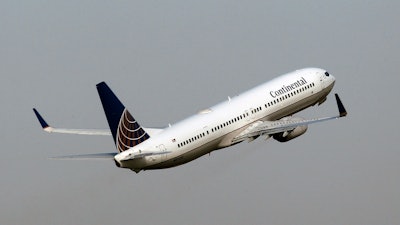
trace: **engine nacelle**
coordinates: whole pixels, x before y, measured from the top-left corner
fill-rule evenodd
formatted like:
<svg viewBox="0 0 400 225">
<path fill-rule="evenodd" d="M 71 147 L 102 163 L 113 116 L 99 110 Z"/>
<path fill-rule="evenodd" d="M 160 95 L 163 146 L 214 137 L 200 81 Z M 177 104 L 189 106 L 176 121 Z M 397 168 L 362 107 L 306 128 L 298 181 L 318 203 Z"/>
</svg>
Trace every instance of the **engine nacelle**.
<svg viewBox="0 0 400 225">
<path fill-rule="evenodd" d="M 273 136 L 274 139 L 280 142 L 286 142 L 295 138 L 303 134 L 307 131 L 308 127 L 307 125 L 297 126 L 294 130 L 275 134 Z M 283 121 L 298 121 L 303 120 L 303 118 L 293 117 L 287 117 L 280 119 Z"/>
</svg>

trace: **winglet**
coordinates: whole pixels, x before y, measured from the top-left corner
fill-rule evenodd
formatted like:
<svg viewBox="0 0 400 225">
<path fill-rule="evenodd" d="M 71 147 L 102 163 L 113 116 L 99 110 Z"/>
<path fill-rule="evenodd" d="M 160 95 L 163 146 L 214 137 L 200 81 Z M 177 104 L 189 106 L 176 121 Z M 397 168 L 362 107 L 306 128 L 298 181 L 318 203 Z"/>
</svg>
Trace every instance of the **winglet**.
<svg viewBox="0 0 400 225">
<path fill-rule="evenodd" d="M 49 127 L 48 123 L 47 123 L 35 108 L 33 108 L 33 110 L 42 127 L 44 129 L 48 127 Z"/>
<path fill-rule="evenodd" d="M 33 108 L 33 110 L 42 127 L 45 131 L 50 132 L 52 131 L 52 129 L 49 125 L 43 118 L 35 108 Z"/>
<path fill-rule="evenodd" d="M 335 96 L 337 103 L 339 111 L 340 118 L 341 117 L 345 117 L 347 114 L 347 112 L 345 108 L 338 95 L 339 94 L 335 94 Z"/>
</svg>

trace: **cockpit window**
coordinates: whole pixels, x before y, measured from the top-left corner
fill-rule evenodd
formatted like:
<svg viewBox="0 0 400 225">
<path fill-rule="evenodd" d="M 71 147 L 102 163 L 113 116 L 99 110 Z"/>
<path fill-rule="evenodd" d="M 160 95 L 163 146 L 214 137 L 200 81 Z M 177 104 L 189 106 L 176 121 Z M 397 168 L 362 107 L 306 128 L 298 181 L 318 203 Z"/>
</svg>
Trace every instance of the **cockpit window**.
<svg viewBox="0 0 400 225">
<path fill-rule="evenodd" d="M 328 78 L 330 74 L 327 72 L 325 72 L 325 74 Z"/>
</svg>

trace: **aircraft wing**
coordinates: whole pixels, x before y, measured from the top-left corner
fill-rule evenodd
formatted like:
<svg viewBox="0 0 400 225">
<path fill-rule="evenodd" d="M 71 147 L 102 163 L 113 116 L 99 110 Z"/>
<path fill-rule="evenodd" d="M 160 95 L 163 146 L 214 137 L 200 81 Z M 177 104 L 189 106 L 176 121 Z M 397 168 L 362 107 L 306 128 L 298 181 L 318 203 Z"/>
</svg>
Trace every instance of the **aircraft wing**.
<svg viewBox="0 0 400 225">
<path fill-rule="evenodd" d="M 262 135 L 271 135 L 284 132 L 289 132 L 293 130 L 297 127 L 311 124 L 330 120 L 335 119 L 346 116 L 347 112 L 344 107 L 338 95 L 339 94 L 335 94 L 336 101 L 338 106 L 339 115 L 335 116 L 327 117 L 312 119 L 288 120 L 266 121 L 263 122 L 261 121 L 256 122 L 241 133 L 232 140 L 232 143 L 237 143 L 242 141 L 247 140 L 251 141 L 258 137 Z"/>
<path fill-rule="evenodd" d="M 33 110 L 43 129 L 45 131 L 49 133 L 60 133 L 69 134 L 90 135 L 102 135 L 111 136 L 111 133 L 109 129 L 77 129 L 59 128 L 55 128 L 51 126 L 46 122 L 38 111 L 34 108 L 33 109 Z M 147 133 L 148 131 L 149 135 L 154 135 L 159 133 L 164 130 L 163 129 L 155 128 L 143 128 Z"/>
</svg>

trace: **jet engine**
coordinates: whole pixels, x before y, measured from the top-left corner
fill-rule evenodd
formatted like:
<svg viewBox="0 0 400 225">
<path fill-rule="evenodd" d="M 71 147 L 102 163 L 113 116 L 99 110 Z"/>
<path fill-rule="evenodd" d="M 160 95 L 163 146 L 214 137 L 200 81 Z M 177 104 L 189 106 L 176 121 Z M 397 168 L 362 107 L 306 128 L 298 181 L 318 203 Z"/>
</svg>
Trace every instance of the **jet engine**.
<svg viewBox="0 0 400 225">
<path fill-rule="evenodd" d="M 303 134 L 307 131 L 308 126 L 306 125 L 301 125 L 303 126 L 299 126 L 292 130 L 274 134 L 275 135 L 272 135 L 274 139 L 280 142 L 286 142 L 299 136 Z M 303 120 L 303 118 L 295 117 L 285 117 L 280 120 L 282 121 L 298 121 Z"/>
</svg>

